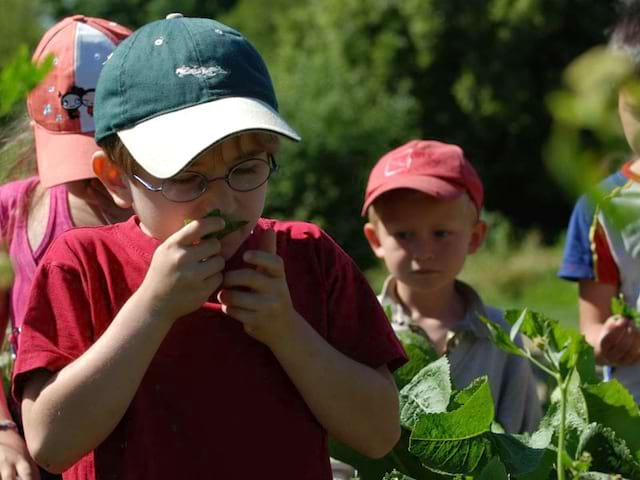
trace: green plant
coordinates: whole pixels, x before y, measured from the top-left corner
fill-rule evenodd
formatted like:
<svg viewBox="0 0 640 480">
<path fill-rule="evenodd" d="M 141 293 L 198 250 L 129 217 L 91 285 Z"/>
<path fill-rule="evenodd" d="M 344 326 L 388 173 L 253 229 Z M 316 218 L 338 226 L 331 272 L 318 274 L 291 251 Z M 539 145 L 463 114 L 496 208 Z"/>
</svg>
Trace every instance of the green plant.
<svg viewBox="0 0 640 480">
<path fill-rule="evenodd" d="M 451 385 L 448 360 L 445 356 L 434 361 L 428 343 L 423 337 L 407 332 L 401 338 L 411 359 L 403 372 L 396 372 L 396 382 L 401 386 L 400 395 L 402 438 L 390 454 L 381 460 L 371 460 L 361 456 L 342 445 L 332 442 L 331 455 L 355 466 L 363 480 L 394 479 L 410 479 L 419 480 L 449 477 L 498 480 L 507 479 L 539 480 L 575 478 L 586 479 L 603 479 L 618 475 L 631 479 L 640 479 L 640 410 L 631 396 L 618 381 L 600 382 L 596 375 L 593 349 L 576 330 L 564 328 L 556 321 L 541 314 L 525 309 L 507 311 L 504 316 L 512 328 L 508 332 L 489 320 L 483 319 L 496 345 L 507 352 L 527 358 L 554 379 L 556 388 L 537 432 L 519 435 L 505 433 L 495 421 L 493 403 L 487 377 L 478 378 L 461 391 L 455 391 Z M 539 356 L 514 341 L 519 334 L 526 336 L 541 351 Z M 406 373 L 416 372 L 408 382 Z"/>
<path fill-rule="evenodd" d="M 611 310 L 614 315 L 620 315 L 629 319 L 633 320 L 636 326 L 640 326 L 640 313 L 635 309 L 631 307 L 625 302 L 622 293 L 617 297 L 613 297 L 611 301 Z"/>
</svg>

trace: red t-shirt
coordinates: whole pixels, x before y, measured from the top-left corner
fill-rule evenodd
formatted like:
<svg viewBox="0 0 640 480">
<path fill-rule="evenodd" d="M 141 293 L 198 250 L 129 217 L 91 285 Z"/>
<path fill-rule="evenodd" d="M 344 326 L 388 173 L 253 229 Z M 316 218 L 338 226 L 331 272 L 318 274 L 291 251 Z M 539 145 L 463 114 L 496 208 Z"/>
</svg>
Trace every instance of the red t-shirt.
<svg viewBox="0 0 640 480">
<path fill-rule="evenodd" d="M 177 320 L 154 357 L 122 421 L 102 444 L 64 473 L 65 480 L 110 479 L 117 480 L 223 478 L 254 479 L 262 478 L 331 479 L 326 434 L 270 350 L 244 332 L 240 323 L 224 315 L 213 297 L 200 310 Z M 137 218 L 112 226 L 75 229 L 58 237 L 38 267 L 25 318 L 13 381 L 14 394 L 18 400 L 29 373 L 41 367 L 56 372 L 84 353 L 104 332 L 121 307 L 142 282 L 159 242 L 141 232 Z M 386 364 L 393 370 L 407 359 L 373 292 L 351 259 L 321 229 L 308 223 L 260 220 L 253 233 L 227 265 L 227 271 L 242 267 L 241 252 L 256 247 L 265 226 L 276 230 L 278 255 L 283 258 L 294 308 L 332 345 L 349 357 L 375 368 Z M 100 415 L 100 405 L 86 405 Z"/>
</svg>

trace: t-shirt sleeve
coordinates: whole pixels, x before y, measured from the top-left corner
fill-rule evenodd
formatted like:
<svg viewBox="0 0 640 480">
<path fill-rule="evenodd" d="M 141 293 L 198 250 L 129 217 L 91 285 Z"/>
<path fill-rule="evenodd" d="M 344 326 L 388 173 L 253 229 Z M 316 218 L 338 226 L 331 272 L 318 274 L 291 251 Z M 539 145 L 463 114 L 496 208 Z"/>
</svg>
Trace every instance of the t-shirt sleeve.
<svg viewBox="0 0 640 480">
<path fill-rule="evenodd" d="M 572 213 L 568 227 L 563 259 L 558 275 L 564 279 L 576 281 L 582 279 L 595 279 L 593 258 L 590 234 L 591 229 L 594 222 L 594 208 L 588 201 L 587 197 L 583 196 L 578 201 Z"/>
<path fill-rule="evenodd" d="M 328 237 L 324 237 L 325 249 L 330 250 L 329 261 L 325 266 L 325 274 L 327 278 L 330 322 L 328 332 L 328 341 L 341 352 L 353 359 L 369 366 L 376 368 L 386 364 L 392 372 L 407 361 L 407 357 L 372 289 L 363 275 L 349 256 Z"/>
<path fill-rule="evenodd" d="M 91 310 L 83 283 L 81 273 L 71 266 L 47 261 L 46 255 L 36 273 L 34 281 L 29 297 L 27 309 L 21 333 L 16 363 L 14 369 L 12 388 L 13 394 L 17 401 L 21 399 L 23 387 L 31 372 L 43 368 L 53 372 L 59 371 L 78 357 L 88 349 L 94 336 L 91 320 Z"/>
</svg>

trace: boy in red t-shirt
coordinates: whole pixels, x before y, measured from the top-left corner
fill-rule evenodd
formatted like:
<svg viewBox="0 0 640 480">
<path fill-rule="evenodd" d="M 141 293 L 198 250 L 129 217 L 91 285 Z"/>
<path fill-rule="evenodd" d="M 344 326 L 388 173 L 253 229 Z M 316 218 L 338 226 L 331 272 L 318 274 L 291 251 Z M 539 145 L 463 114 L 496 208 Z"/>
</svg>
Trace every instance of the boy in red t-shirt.
<svg viewBox="0 0 640 480">
<path fill-rule="evenodd" d="M 104 227 L 82 228 L 66 233 L 53 244 L 39 267 L 30 297 L 14 379 L 14 395 L 22 401 L 26 440 L 36 461 L 67 479 L 273 478 L 279 475 L 286 455 L 288 475 L 300 479 L 331 479 L 327 433 L 369 456 L 382 457 L 393 447 L 400 435 L 397 392 L 390 371 L 407 359 L 374 295 L 350 258 L 319 227 L 306 223 L 261 219 L 268 180 L 274 171 L 279 135 L 298 141 L 300 136 L 281 119 L 267 69 L 258 53 L 241 34 L 218 22 L 175 15 L 141 28 L 118 47 L 102 71 L 95 100 L 96 139 L 103 150 L 94 154 L 93 168 L 120 207 L 132 207 L 136 214 L 127 222 Z"/>
</svg>

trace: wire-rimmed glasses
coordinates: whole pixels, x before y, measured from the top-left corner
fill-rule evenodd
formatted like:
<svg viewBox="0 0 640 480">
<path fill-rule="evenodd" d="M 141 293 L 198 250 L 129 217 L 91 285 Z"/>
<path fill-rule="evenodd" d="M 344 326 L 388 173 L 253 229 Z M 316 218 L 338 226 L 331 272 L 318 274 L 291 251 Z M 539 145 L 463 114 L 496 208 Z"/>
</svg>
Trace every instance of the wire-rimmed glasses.
<svg viewBox="0 0 640 480">
<path fill-rule="evenodd" d="M 188 170 L 181 172 L 174 176 L 163 180 L 160 186 L 154 186 L 134 173 L 132 177 L 151 192 L 161 192 L 164 197 L 173 202 L 187 202 L 195 200 L 206 192 L 210 183 L 219 180 L 224 180 L 231 189 L 240 192 L 248 192 L 256 189 L 263 185 L 278 168 L 273 155 L 269 154 L 267 160 L 260 158 L 249 158 L 238 163 L 228 170 L 224 176 L 209 178 L 201 173 Z"/>
</svg>

